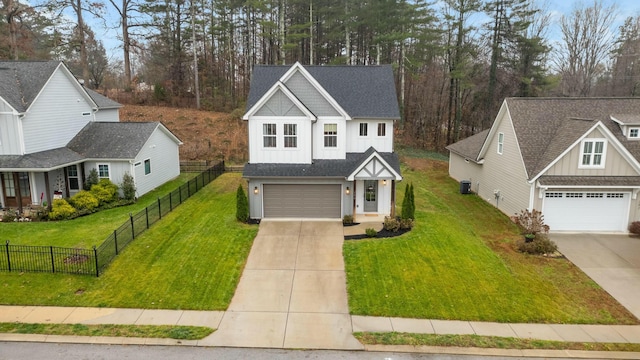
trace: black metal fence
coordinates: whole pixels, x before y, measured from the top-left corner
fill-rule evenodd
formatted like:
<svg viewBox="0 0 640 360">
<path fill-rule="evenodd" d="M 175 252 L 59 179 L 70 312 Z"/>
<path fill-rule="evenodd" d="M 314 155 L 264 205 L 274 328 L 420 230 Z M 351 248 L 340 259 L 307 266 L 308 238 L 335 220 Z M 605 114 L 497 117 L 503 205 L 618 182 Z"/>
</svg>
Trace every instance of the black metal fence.
<svg viewBox="0 0 640 360">
<path fill-rule="evenodd" d="M 100 246 L 87 249 L 46 246 L 11 245 L 8 240 L 0 254 L 0 271 L 43 272 L 93 275 L 98 276 L 127 245 L 178 206 L 216 178 L 225 172 L 224 160 L 205 170 L 189 181 L 136 214 L 130 214 L 128 220 L 110 234 Z"/>
</svg>

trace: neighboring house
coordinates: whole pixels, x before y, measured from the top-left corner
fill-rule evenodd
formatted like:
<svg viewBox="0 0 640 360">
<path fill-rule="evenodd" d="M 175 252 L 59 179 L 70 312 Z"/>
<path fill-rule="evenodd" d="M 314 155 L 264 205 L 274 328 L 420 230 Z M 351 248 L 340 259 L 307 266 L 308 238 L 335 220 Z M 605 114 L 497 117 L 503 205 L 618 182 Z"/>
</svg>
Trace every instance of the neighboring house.
<svg viewBox="0 0 640 360">
<path fill-rule="evenodd" d="M 553 231 L 598 232 L 625 232 L 630 222 L 639 220 L 640 160 L 640 98 L 506 98 L 491 128 L 447 147 L 450 152 L 449 173 L 454 179 L 471 181 L 471 190 L 509 215 L 514 215 L 525 209 L 536 209 L 542 211 L 545 221 Z"/>
<path fill-rule="evenodd" d="M 52 199 L 57 196 L 68 197 L 78 192 L 91 169 L 97 169 L 100 178 L 107 178 L 119 185 L 125 172 L 129 172 L 134 178 L 138 197 L 179 174 L 178 139 L 160 123 L 119 123 L 119 110 L 121 105 L 81 85 L 65 65 L 58 61 L 27 62 L 0 61 L 0 206 L 16 208 L 20 211 L 26 206 L 40 205 L 46 200 L 50 205 Z"/>
<path fill-rule="evenodd" d="M 264 218 L 341 218 L 346 215 L 361 216 L 373 216 L 394 215 L 396 182 L 402 179 L 397 155 L 393 151 L 393 123 L 400 118 L 392 70 L 390 66 L 303 66 L 297 63 L 292 66 L 256 66 L 253 71 L 246 113 L 242 118 L 248 121 L 249 145 L 249 162 L 245 165 L 243 176 L 249 180 L 250 217 L 255 219 Z"/>
</svg>

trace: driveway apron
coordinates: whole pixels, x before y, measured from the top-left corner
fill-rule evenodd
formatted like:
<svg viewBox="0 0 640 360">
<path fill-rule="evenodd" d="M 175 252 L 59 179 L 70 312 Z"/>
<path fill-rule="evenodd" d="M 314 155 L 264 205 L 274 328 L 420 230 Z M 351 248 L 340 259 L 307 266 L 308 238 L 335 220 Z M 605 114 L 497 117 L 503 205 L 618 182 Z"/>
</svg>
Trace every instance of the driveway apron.
<svg viewBox="0 0 640 360">
<path fill-rule="evenodd" d="M 352 325 L 347 303 L 346 282 L 342 252 L 343 228 L 341 221 L 273 221 L 263 220 L 254 242 L 247 263 L 232 301 L 217 330 L 210 338 L 212 345 L 226 346 L 277 348 L 352 349 L 363 349 L 362 345 L 352 336 Z"/>
<path fill-rule="evenodd" d="M 640 319 L 640 239 L 626 235 L 614 234 L 552 234 L 551 238 L 556 242 L 561 253 L 577 266 L 635 316 Z"/>
</svg>

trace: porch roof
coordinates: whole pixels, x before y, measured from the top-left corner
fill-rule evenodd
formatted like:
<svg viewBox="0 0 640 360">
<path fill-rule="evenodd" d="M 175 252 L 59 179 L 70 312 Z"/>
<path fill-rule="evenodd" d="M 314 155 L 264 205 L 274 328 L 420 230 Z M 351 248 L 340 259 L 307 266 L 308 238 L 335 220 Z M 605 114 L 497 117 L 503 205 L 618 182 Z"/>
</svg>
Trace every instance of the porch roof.
<svg viewBox="0 0 640 360">
<path fill-rule="evenodd" d="M 640 187 L 640 176 L 541 176 L 538 181 L 540 185 L 552 187 L 565 187 L 569 186 L 580 187 Z"/>
<path fill-rule="evenodd" d="M 65 147 L 24 155 L 0 155 L 0 171 L 6 172 L 19 171 L 37 171 L 41 172 L 48 171 L 83 161 L 84 159 L 81 155 Z"/>
<path fill-rule="evenodd" d="M 363 162 L 367 160 L 374 150 L 371 147 L 367 152 L 361 153 L 346 153 L 346 159 L 316 159 L 310 164 L 289 164 L 269 163 L 247 164 L 244 166 L 243 177 L 249 178 L 270 177 L 303 177 L 307 178 L 314 177 L 324 177 L 345 178 L 352 174 Z M 400 163 L 396 153 L 377 153 L 399 174 L 400 172 Z"/>
</svg>

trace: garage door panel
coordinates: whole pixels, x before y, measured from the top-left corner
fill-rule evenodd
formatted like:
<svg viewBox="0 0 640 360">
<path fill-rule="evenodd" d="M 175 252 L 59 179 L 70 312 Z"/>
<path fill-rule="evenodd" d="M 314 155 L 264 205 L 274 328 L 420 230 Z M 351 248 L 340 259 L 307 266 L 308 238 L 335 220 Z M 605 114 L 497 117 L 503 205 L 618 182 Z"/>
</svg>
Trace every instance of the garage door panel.
<svg viewBox="0 0 640 360">
<path fill-rule="evenodd" d="M 313 185 L 291 184 L 266 184 L 263 186 L 264 218 L 341 218 L 341 185 L 337 184 L 323 184 Z"/>
<path fill-rule="evenodd" d="M 630 197 L 630 193 L 596 192 L 552 192 L 545 195 L 543 210 L 545 223 L 549 225 L 552 231 L 625 231 L 627 223 Z"/>
</svg>

